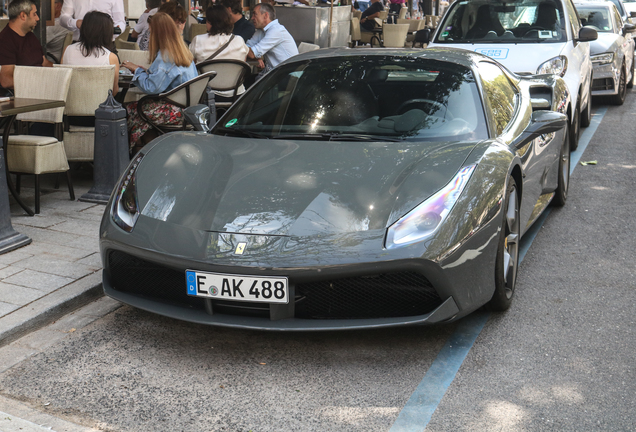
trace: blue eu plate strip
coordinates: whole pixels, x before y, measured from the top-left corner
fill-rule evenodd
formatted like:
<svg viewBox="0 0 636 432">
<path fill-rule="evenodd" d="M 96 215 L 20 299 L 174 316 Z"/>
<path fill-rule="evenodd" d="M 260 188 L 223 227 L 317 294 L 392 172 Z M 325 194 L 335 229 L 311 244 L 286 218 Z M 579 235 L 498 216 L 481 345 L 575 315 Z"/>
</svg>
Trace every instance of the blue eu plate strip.
<svg viewBox="0 0 636 432">
<path fill-rule="evenodd" d="M 423 432 L 456 375 L 478 336 L 484 327 L 490 316 L 489 312 L 479 310 L 458 321 L 456 329 L 440 352 L 392 426 L 389 432 Z M 570 173 L 572 173 L 607 111 L 606 107 L 598 109 L 594 114 L 590 126 L 584 130 L 580 138 L 577 150 L 571 153 L 571 162 Z M 549 213 L 549 208 L 533 225 L 524 236 L 520 244 L 520 262 L 522 261 L 534 239 L 538 233 Z"/>
<path fill-rule="evenodd" d="M 190 295 L 196 295 L 196 277 L 195 272 L 191 271 L 186 271 L 187 290 L 187 294 Z"/>
</svg>

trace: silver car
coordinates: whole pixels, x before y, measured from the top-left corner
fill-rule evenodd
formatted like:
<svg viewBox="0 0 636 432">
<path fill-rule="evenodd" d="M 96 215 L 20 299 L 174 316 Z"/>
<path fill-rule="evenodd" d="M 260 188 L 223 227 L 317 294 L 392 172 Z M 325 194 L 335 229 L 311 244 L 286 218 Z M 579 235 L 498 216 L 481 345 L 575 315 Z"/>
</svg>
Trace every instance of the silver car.
<svg viewBox="0 0 636 432">
<path fill-rule="evenodd" d="M 590 43 L 590 52 L 593 65 L 593 76 L 592 95 L 597 96 L 610 96 L 611 102 L 617 105 L 622 105 L 625 99 L 627 88 L 633 87 L 634 71 L 634 41 L 630 34 L 634 32 L 636 28 L 633 24 L 624 22 L 614 4 L 610 2 L 604 1 L 600 2 L 582 2 L 575 4 L 581 20 L 584 24 L 598 31 L 598 39 Z"/>
</svg>

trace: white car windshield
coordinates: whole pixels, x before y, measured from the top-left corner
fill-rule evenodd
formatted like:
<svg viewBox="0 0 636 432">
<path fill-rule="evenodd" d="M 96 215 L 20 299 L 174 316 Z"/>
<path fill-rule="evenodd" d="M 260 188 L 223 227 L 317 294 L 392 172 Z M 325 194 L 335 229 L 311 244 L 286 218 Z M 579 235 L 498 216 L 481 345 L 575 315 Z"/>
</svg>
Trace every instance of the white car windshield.
<svg viewBox="0 0 636 432">
<path fill-rule="evenodd" d="M 567 40 L 564 17 L 561 4 L 551 0 L 520 0 L 508 2 L 480 1 L 460 1 L 456 3 L 441 25 L 441 29 L 435 42 L 440 43 L 552 43 L 560 43 Z"/>
<path fill-rule="evenodd" d="M 583 25 L 591 27 L 599 32 L 613 32 L 613 25 L 610 16 L 610 11 L 608 8 L 600 7 L 590 7 L 577 5 L 577 9 L 580 18 Z"/>
</svg>

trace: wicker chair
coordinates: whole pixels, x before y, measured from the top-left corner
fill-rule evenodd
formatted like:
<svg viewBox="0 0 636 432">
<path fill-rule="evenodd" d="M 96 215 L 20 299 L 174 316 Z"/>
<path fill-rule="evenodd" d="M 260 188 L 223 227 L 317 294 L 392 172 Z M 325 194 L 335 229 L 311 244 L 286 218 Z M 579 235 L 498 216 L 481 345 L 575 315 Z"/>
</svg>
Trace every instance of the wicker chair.
<svg viewBox="0 0 636 432">
<path fill-rule="evenodd" d="M 153 122 L 146 114 L 143 109 L 145 104 L 152 101 L 159 101 L 165 104 L 171 104 L 183 109 L 200 103 L 208 82 L 215 77 L 216 73 L 213 71 L 204 73 L 192 79 L 169 91 L 155 95 L 147 95 L 141 98 L 137 105 L 137 110 L 141 118 L 148 123 L 155 130 L 161 134 L 173 131 L 184 130 L 188 127 L 185 120 L 182 125 L 166 125 Z"/>
<path fill-rule="evenodd" d="M 10 136 L 7 145 L 7 160 L 9 171 L 17 174 L 17 189 L 19 193 L 20 175 L 25 174 L 35 175 L 35 213 L 40 214 L 40 175 L 48 173 L 61 173 L 66 172 L 70 199 L 75 200 L 74 192 L 63 142 L 63 123 L 64 107 L 50 109 L 17 115 L 18 124 L 16 129 L 24 129 L 20 126 L 30 122 L 48 123 L 55 125 L 54 137 L 32 135 L 16 135 Z M 72 70 L 52 68 L 16 66 L 14 72 L 14 89 L 16 97 L 67 101 L 72 74 Z"/>
<path fill-rule="evenodd" d="M 212 71 L 216 71 L 216 76 L 209 81 L 208 86 L 211 90 L 218 91 L 233 91 L 232 102 L 215 102 L 218 109 L 228 109 L 239 96 L 239 92 L 246 77 L 250 74 L 251 70 L 250 66 L 245 62 L 239 60 L 225 59 L 202 61 L 196 65 L 200 74 Z"/>
<path fill-rule="evenodd" d="M 407 35 L 409 28 L 409 24 L 385 24 L 382 29 L 383 37 L 383 45 L 386 47 L 395 47 L 400 48 L 404 47 L 406 41 Z"/>
<path fill-rule="evenodd" d="M 73 162 L 84 162 L 93 160 L 94 150 L 94 127 L 79 126 L 69 125 L 68 116 L 94 117 L 95 111 L 106 99 L 108 95 L 108 91 L 113 89 L 115 65 L 97 66 L 53 65 L 57 68 L 71 68 L 73 72 L 69 93 L 65 109 L 64 145 L 68 161 Z"/>
<path fill-rule="evenodd" d="M 301 42 L 298 47 L 298 49 L 299 53 L 303 53 L 311 51 L 320 49 L 320 46 L 316 44 Z"/>
<path fill-rule="evenodd" d="M 137 42 L 129 42 L 124 40 L 120 40 L 119 38 L 115 40 L 115 46 L 119 52 L 119 50 L 140 50 L 140 48 Z"/>
<path fill-rule="evenodd" d="M 207 33 L 207 28 L 206 24 L 202 24 L 196 23 L 198 24 L 191 24 L 190 27 L 190 40 L 193 40 L 195 36 Z"/>
<path fill-rule="evenodd" d="M 141 50 L 119 49 L 117 54 L 122 64 L 125 61 L 129 61 L 134 64 L 141 66 L 147 69 L 150 65 L 149 56 L 149 52 Z"/>
</svg>

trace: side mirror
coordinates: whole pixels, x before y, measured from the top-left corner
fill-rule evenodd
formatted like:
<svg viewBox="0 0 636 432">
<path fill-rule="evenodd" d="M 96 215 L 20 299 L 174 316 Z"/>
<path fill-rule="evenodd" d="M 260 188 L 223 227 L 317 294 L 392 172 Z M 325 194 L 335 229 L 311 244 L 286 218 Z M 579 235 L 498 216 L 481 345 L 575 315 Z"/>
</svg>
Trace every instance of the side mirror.
<svg viewBox="0 0 636 432">
<path fill-rule="evenodd" d="M 629 33 L 634 33 L 636 30 L 636 25 L 629 23 L 625 23 L 623 27 L 623 35 L 625 35 Z M 636 13 L 635 11 L 634 13 Z"/>
<path fill-rule="evenodd" d="M 579 32 L 579 36 L 576 40 L 576 41 L 581 42 L 588 42 L 592 41 L 597 40 L 598 36 L 597 31 L 592 28 L 586 26 L 581 28 Z"/>
<path fill-rule="evenodd" d="M 564 114 L 553 111 L 543 110 L 537 110 L 532 113 L 531 121 L 530 122 L 524 131 L 514 143 L 515 147 L 521 147 L 531 140 L 545 134 L 556 132 L 568 126 L 568 117 Z"/>
<path fill-rule="evenodd" d="M 210 118 L 210 109 L 207 105 L 199 104 L 187 108 L 183 110 L 185 118 L 185 121 L 192 125 L 197 131 L 209 132 L 210 130 L 209 122 Z"/>
<path fill-rule="evenodd" d="M 630 13 L 630 17 L 636 17 L 636 11 L 631 11 Z"/>
</svg>

